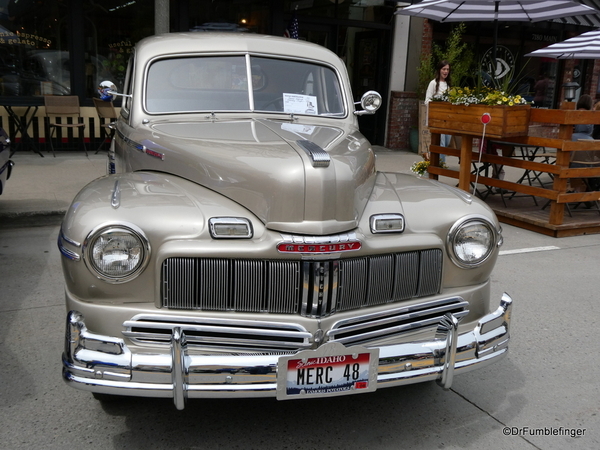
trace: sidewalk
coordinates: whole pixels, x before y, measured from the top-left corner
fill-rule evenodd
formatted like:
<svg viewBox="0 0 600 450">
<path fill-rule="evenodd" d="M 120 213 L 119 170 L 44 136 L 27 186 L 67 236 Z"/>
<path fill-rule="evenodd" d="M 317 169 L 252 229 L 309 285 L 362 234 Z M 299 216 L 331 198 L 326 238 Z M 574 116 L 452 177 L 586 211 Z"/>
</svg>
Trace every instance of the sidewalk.
<svg viewBox="0 0 600 450">
<path fill-rule="evenodd" d="M 50 152 L 42 157 L 32 152 L 16 152 L 11 159 L 15 164 L 11 177 L 6 184 L 5 192 L 0 197 L 0 227 L 8 225 L 59 224 L 76 194 L 91 181 L 106 174 L 106 151 L 96 155 L 91 151 L 87 157 L 82 151 L 56 152 L 56 158 Z M 416 161 L 420 160 L 420 156 L 408 151 L 392 151 L 382 147 L 374 146 L 377 156 L 377 170 L 410 173 L 410 166 Z"/>
<path fill-rule="evenodd" d="M 106 152 L 100 153 L 96 155 L 92 152 L 86 157 L 85 153 L 73 151 L 57 152 L 54 158 L 51 153 L 45 153 L 44 157 L 32 152 L 21 151 L 14 154 L 10 159 L 15 163 L 11 177 L 6 184 L 4 193 L 0 197 L 0 227 L 8 225 L 56 224 L 60 222 L 71 202 L 80 189 L 93 180 L 106 174 Z"/>
</svg>

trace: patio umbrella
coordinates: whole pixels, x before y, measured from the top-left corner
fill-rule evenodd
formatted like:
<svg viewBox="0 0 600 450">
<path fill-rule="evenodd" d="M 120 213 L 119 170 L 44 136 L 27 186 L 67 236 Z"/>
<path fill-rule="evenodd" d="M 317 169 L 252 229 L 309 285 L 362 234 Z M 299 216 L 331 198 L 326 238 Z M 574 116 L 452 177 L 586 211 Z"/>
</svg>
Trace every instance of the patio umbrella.
<svg viewBox="0 0 600 450">
<path fill-rule="evenodd" d="M 535 22 L 573 16 L 592 14 L 600 14 L 600 11 L 572 0 L 434 0 L 424 0 L 416 4 L 398 10 L 395 14 L 407 15 L 431 19 L 442 22 L 494 21 L 493 60 L 497 64 L 496 50 L 497 46 L 498 21 L 516 21 Z M 497 69 L 495 67 L 493 74 L 494 78 Z"/>
<path fill-rule="evenodd" d="M 552 44 L 545 48 L 539 49 L 525 55 L 531 57 L 546 57 L 556 59 L 600 59 L 600 30 L 593 30 L 558 43 Z"/>
</svg>

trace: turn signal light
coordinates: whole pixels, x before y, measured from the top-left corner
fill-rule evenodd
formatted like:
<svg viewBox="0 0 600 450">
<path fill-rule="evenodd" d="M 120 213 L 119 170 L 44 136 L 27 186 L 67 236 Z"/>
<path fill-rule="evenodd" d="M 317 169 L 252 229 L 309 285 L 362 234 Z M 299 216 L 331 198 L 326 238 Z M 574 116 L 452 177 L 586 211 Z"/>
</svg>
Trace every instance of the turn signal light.
<svg viewBox="0 0 600 450">
<path fill-rule="evenodd" d="M 249 220 L 244 218 L 228 217 L 222 217 L 218 218 L 209 218 L 209 228 L 211 236 L 215 239 L 230 239 L 234 238 L 241 239 L 249 239 L 253 237 L 253 232 L 251 224 Z"/>
<path fill-rule="evenodd" d="M 404 217 L 400 214 L 380 214 L 371 216 L 370 221 L 370 226 L 372 234 L 383 233 L 400 233 L 404 231 Z"/>
</svg>

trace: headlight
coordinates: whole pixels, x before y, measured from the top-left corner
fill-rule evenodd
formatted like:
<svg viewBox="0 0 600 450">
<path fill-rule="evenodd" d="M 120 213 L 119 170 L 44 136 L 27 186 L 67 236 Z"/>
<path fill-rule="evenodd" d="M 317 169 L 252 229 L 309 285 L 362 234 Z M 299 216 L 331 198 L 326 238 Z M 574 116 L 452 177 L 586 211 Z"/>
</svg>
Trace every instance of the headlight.
<svg viewBox="0 0 600 450">
<path fill-rule="evenodd" d="M 84 257 L 87 267 L 103 280 L 112 283 L 116 283 L 128 281 L 139 275 L 147 263 L 150 253 L 150 247 L 147 239 L 140 230 L 132 226 L 115 225 L 101 228 L 92 232 L 86 239 L 84 243 Z"/>
<path fill-rule="evenodd" d="M 448 238 L 448 251 L 453 261 L 459 266 L 465 268 L 473 268 L 478 266 L 487 260 L 492 253 L 498 242 L 498 236 L 493 225 L 487 219 L 476 216 L 466 217 L 454 224 L 449 233 Z"/>
</svg>

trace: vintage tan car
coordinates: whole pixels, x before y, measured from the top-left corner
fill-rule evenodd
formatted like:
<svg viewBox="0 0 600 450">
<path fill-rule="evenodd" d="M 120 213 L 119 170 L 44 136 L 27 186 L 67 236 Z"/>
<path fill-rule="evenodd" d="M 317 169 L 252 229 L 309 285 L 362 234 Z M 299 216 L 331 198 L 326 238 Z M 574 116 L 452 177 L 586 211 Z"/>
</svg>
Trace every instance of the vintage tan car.
<svg viewBox="0 0 600 450">
<path fill-rule="evenodd" d="M 173 398 L 176 408 L 183 409 L 187 399 L 214 397 L 275 397 L 282 400 L 361 393 L 381 388 L 434 380 L 449 389 L 454 375 L 494 362 L 507 353 L 512 300 L 506 294 L 490 309 L 490 276 L 502 243 L 501 228 L 492 210 L 472 196 L 448 185 L 409 174 L 376 172 L 373 148 L 358 130 L 357 115 L 373 113 L 382 102 L 378 93 L 367 92 L 356 108 L 345 66 L 340 58 L 323 47 L 291 39 L 245 34 L 177 33 L 146 38 L 136 46 L 127 71 L 121 111 L 109 156 L 108 175 L 91 182 L 77 195 L 65 217 L 58 240 L 66 285 L 67 321 L 62 375 L 68 384 L 106 400 L 116 395 Z"/>
</svg>

